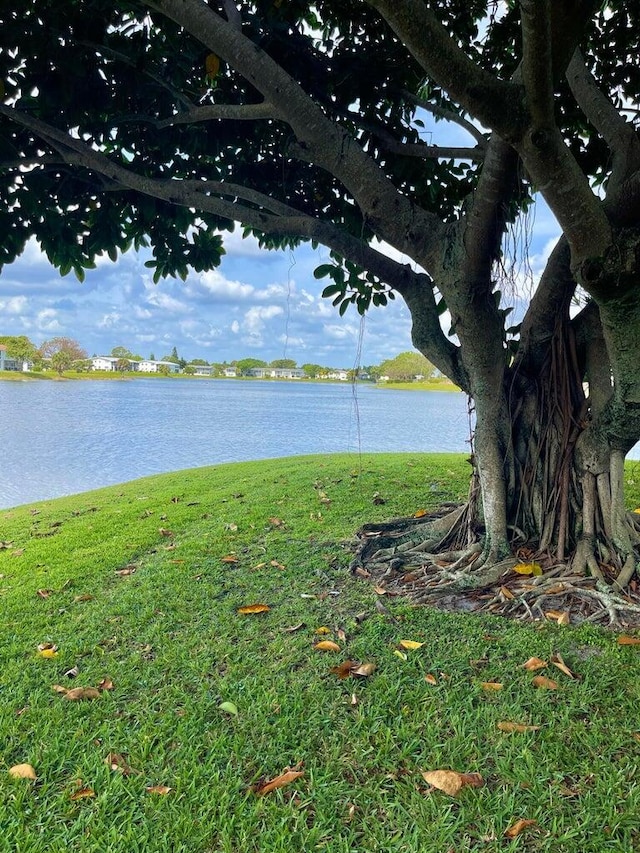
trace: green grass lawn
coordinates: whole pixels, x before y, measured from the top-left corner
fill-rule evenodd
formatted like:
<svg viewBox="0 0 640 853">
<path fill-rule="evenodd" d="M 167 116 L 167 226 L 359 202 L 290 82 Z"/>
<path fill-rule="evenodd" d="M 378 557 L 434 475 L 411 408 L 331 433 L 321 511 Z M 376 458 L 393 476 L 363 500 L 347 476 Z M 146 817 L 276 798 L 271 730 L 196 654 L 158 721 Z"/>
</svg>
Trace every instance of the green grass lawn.
<svg viewBox="0 0 640 853">
<path fill-rule="evenodd" d="M 369 582 L 348 575 L 349 552 L 344 543 L 361 523 L 406 514 L 464 496 L 468 468 L 462 456 L 404 455 L 310 457 L 229 465 L 153 477 L 83 495 L 0 512 L 0 828 L 0 851 L 110 853 L 213 853 L 323 851 L 330 853 L 489 851 L 632 851 L 640 848 L 640 647 L 618 644 L 616 636 L 593 628 L 517 623 L 409 607 L 398 598 L 382 598 L 393 618 L 375 608 L 379 597 Z M 431 787 L 421 774 L 443 769 L 482 774 L 482 787 L 465 787 L 454 797 Z M 346 660 L 376 664 L 371 676 L 340 678 L 330 670 Z M 304 773 L 287 785 L 260 796 L 258 787 L 291 768 Z M 98 698 L 70 702 L 55 686 L 99 688 Z M 27 762 L 38 779 L 13 779 L 8 769 Z M 635 468 L 629 468 L 632 506 L 640 502 Z M 241 615 L 237 609 L 255 603 L 269 605 L 263 613 Z M 533 656 L 548 663 L 535 673 L 521 666 Z M 554 680 L 557 689 L 535 688 L 536 674 Z M 533 822 L 512 838 L 504 834 L 521 819 Z M 505 722 L 538 728 L 508 733 L 497 725 Z M 577 678 L 571 678 L 550 662 L 558 654 Z M 37 652 L 44 642 L 58 647 L 52 658 Z M 315 644 L 332 640 L 340 651 L 320 651 Z M 402 639 L 424 644 L 417 648 L 398 648 Z"/>
</svg>

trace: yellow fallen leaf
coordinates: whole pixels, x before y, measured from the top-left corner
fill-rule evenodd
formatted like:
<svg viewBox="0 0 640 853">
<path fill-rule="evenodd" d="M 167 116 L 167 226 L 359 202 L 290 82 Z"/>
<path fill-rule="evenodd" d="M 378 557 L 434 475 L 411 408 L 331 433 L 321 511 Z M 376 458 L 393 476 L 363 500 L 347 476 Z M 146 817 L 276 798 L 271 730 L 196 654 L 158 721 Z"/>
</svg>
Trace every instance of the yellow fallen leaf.
<svg viewBox="0 0 640 853">
<path fill-rule="evenodd" d="M 529 671 L 535 671 L 543 668 L 547 666 L 547 662 L 540 659 L 536 657 L 531 657 L 521 666 Z"/>
<path fill-rule="evenodd" d="M 443 791 L 451 796 L 456 796 L 461 789 L 466 786 L 475 787 L 480 787 L 485 783 L 480 773 L 461 773 L 451 770 L 436 770 L 421 773 L 427 783 L 436 788 Z"/>
<path fill-rule="evenodd" d="M 49 648 L 38 651 L 38 655 L 43 658 L 48 659 L 56 657 L 59 653 L 54 649 Z"/>
<path fill-rule="evenodd" d="M 268 605 L 260 603 L 254 603 L 256 604 L 247 605 L 239 607 L 237 611 L 239 614 L 246 615 L 252 615 L 267 612 L 271 609 Z"/>
<path fill-rule="evenodd" d="M 23 763 L 11 767 L 7 773 L 14 778 L 37 780 L 37 775 L 33 766 L 27 763 Z"/>
<path fill-rule="evenodd" d="M 326 626 L 321 626 L 316 629 L 314 633 L 318 635 L 326 635 L 331 633 L 330 629 Z"/>
<path fill-rule="evenodd" d="M 332 641 L 328 640 L 324 640 L 317 643 L 314 647 L 316 650 L 323 651 L 339 652 L 341 650 L 339 645 Z"/>
<path fill-rule="evenodd" d="M 304 771 L 300 771 L 288 769 L 278 776 L 271 780 L 265 782 L 253 787 L 253 791 L 259 796 L 263 796 L 268 793 L 279 788 L 286 786 L 304 775 Z"/>
<path fill-rule="evenodd" d="M 172 789 L 169 787 L 162 785 L 157 785 L 155 786 L 149 786 L 145 787 L 145 791 L 149 793 L 160 795 L 165 795 L 169 793 Z"/>
<path fill-rule="evenodd" d="M 423 642 L 419 642 L 410 640 L 400 640 L 399 646 L 407 650 L 413 650 L 421 648 L 424 644 Z"/>
<path fill-rule="evenodd" d="M 505 831 L 504 836 L 510 838 L 514 838 L 521 834 L 523 830 L 530 826 L 537 825 L 537 821 L 532 819 L 519 819 Z"/>
<path fill-rule="evenodd" d="M 420 509 L 415 512 L 413 517 L 416 518 L 421 518 L 427 515 L 427 511 L 424 509 Z"/>
<path fill-rule="evenodd" d="M 404 652 L 400 651 L 399 649 L 395 649 L 394 651 L 394 655 L 400 658 L 401 660 L 406 661 L 408 660 L 408 655 Z"/>
<path fill-rule="evenodd" d="M 556 682 L 542 675 L 537 675 L 532 680 L 532 685 L 538 688 L 553 690 L 557 689 L 558 685 Z"/>
<path fill-rule="evenodd" d="M 531 731 L 536 731 L 540 729 L 541 726 L 520 724 L 508 721 L 502 721 L 497 723 L 497 728 L 501 731 L 509 733 L 515 732 L 519 733 Z"/>
<path fill-rule="evenodd" d="M 503 684 L 498 682 L 481 682 L 481 686 L 483 690 L 488 691 L 499 691 L 503 689 Z"/>
<path fill-rule="evenodd" d="M 530 563 L 524 563 L 518 564 L 514 566 L 514 571 L 519 574 L 523 575 L 536 576 L 542 576 L 542 568 L 538 563 L 532 562 Z"/>
</svg>

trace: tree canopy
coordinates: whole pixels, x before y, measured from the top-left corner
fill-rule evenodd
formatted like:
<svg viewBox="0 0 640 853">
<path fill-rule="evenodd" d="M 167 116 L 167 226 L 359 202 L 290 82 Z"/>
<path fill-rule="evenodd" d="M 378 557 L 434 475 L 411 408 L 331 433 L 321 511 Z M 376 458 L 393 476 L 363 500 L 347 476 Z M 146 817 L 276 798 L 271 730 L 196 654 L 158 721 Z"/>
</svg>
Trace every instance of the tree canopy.
<svg viewBox="0 0 640 853">
<path fill-rule="evenodd" d="M 388 359 L 382 362 L 375 372 L 381 376 L 385 376 L 392 381 L 413 381 L 416 377 L 429 378 L 433 375 L 434 369 L 424 356 L 415 352 L 408 351 L 399 354 L 392 359 Z"/>
<path fill-rule="evenodd" d="M 443 0 L 437 4 L 423 0 L 210 0 L 39 0 L 25 9 L 0 11 L 0 70 L 5 98 L 0 110 L 0 195 L 2 199 L 0 263 L 10 263 L 34 235 L 60 272 L 82 275 L 100 253 L 150 245 L 155 278 L 211 268 L 222 260 L 224 233 L 239 224 L 265 247 L 295 246 L 303 239 L 328 246 L 332 257 L 315 272 L 327 281 L 325 293 L 342 313 L 352 305 L 360 312 L 400 295 L 410 310 L 414 346 L 474 399 L 477 489 L 464 536 L 456 519 L 460 561 L 481 573 L 517 552 L 518 542 L 604 580 L 614 576 L 623 587 L 634 573 L 638 530 L 623 508 L 622 462 L 640 435 L 640 373 L 636 364 L 640 338 L 640 142 L 638 134 L 640 7 L 624 0 Z M 525 290 L 512 263 L 514 244 L 526 262 L 531 236 L 530 212 L 535 193 L 542 194 L 563 232 L 540 279 Z M 452 127 L 468 141 L 452 147 L 438 134 Z M 512 311 L 517 299 L 524 306 L 514 322 Z"/>
</svg>

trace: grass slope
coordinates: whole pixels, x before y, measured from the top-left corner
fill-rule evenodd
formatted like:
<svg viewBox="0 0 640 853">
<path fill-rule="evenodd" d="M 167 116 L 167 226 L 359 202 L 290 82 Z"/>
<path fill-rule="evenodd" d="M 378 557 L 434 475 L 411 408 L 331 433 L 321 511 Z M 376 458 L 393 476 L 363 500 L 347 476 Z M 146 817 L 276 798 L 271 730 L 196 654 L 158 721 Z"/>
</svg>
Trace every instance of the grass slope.
<svg viewBox="0 0 640 853">
<path fill-rule="evenodd" d="M 3 614 L 0 645 L 0 851 L 111 853 L 209 853 L 325 851 L 329 853 L 485 851 L 632 851 L 640 845 L 640 737 L 637 712 L 640 695 L 640 650 L 596 629 L 531 625 L 410 608 L 397 599 L 383 599 L 392 616 L 377 610 L 375 589 L 345 572 L 350 554 L 341 544 L 362 522 L 409 513 L 465 494 L 466 466 L 462 456 L 381 455 L 312 457 L 230 465 L 154 477 L 95 492 L 0 513 L 0 605 Z M 421 772 L 446 769 L 483 774 L 483 787 L 464 787 L 455 799 L 428 786 Z M 341 680 L 329 669 L 347 659 L 377 664 L 369 678 Z M 282 773 L 289 766 L 305 773 L 283 788 L 259 797 L 251 788 Z M 112 682 L 94 701 L 69 701 L 51 687 L 95 687 Z M 537 674 L 521 667 L 533 655 L 548 662 L 557 653 L 579 678 L 573 680 L 550 663 Z M 35 767 L 37 781 L 11 778 L 8 769 L 24 762 Z M 268 612 L 242 616 L 237 608 L 254 602 L 269 604 Z M 540 728 L 511 734 L 497 728 L 504 721 Z M 554 679 L 557 690 L 534 688 L 534 674 Z M 45 641 L 59 646 L 56 657 L 41 657 L 36 648 Z M 340 652 L 321 652 L 313 646 L 326 638 L 337 643 Z M 504 834 L 520 819 L 535 821 L 512 838 Z M 423 642 L 419 649 L 398 650 L 399 641 Z M 233 702 L 237 715 L 219 708 Z M 75 680 L 64 674 L 77 665 Z"/>
</svg>

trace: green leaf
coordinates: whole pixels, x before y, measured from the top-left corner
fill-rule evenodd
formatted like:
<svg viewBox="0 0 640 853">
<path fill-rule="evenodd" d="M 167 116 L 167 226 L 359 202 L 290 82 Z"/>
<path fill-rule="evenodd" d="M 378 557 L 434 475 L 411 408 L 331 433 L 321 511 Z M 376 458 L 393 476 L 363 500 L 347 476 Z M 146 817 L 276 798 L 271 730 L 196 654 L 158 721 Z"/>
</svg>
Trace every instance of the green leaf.
<svg viewBox="0 0 640 853">
<path fill-rule="evenodd" d="M 222 711 L 228 714 L 237 716 L 239 712 L 237 706 L 233 702 L 229 701 L 224 701 L 217 707 Z"/>
</svg>

